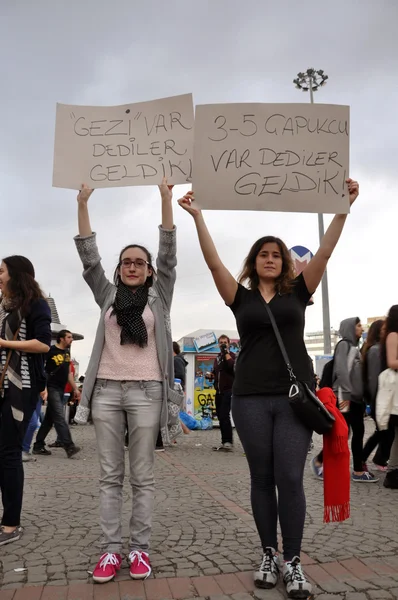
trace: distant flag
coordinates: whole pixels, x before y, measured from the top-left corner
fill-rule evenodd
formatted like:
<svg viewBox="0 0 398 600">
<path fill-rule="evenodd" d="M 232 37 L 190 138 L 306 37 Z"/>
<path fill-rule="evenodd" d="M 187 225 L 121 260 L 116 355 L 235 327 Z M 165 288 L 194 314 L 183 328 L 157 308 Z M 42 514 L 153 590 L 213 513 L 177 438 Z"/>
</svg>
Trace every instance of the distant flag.
<svg viewBox="0 0 398 600">
<path fill-rule="evenodd" d="M 300 275 L 310 261 L 313 257 L 312 252 L 308 248 L 301 246 L 295 246 L 290 249 L 290 254 L 294 265 L 295 273 L 296 271 L 296 276 Z M 307 305 L 312 305 L 315 303 L 312 297 Z"/>
</svg>

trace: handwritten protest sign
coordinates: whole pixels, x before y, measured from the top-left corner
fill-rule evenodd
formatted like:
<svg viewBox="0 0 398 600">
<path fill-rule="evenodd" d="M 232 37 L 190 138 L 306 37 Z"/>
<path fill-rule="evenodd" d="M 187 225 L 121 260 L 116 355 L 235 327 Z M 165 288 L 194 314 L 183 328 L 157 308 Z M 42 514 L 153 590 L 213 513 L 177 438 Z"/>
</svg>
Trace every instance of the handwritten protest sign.
<svg viewBox="0 0 398 600">
<path fill-rule="evenodd" d="M 57 104 L 53 180 L 53 186 L 79 190 L 83 182 L 94 188 L 146 185 L 159 184 L 165 175 L 171 184 L 180 184 L 190 182 L 192 174 L 193 129 L 194 119 L 192 94 L 127 105 L 108 107 L 76 106 Z"/>
<path fill-rule="evenodd" d="M 196 107 L 193 184 L 197 206 L 206 209 L 260 210 L 299 212 L 349 213 L 349 196 L 345 182 L 349 172 L 349 106 L 310 104 L 224 104 L 220 105 L 201 105 Z"/>
</svg>

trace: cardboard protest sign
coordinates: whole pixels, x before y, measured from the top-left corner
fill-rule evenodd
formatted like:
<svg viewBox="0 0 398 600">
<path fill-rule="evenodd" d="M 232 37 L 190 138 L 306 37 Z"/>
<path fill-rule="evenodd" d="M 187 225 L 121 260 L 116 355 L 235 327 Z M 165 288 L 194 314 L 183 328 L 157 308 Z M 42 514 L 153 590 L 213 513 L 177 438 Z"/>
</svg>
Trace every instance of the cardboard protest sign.
<svg viewBox="0 0 398 600">
<path fill-rule="evenodd" d="M 94 188 L 148 185 L 160 184 L 164 175 L 170 184 L 190 183 L 192 175 L 192 161 L 194 116 L 192 94 L 127 105 L 110 107 L 77 106 L 57 104 L 53 180 L 53 186 L 79 190 L 83 182 Z"/>
<path fill-rule="evenodd" d="M 349 106 L 310 104 L 223 104 L 218 105 L 201 105 L 196 107 L 194 153 L 193 186 L 197 206 L 204 209 L 259 210 L 325 213 L 349 213 L 349 195 L 345 181 L 349 175 Z"/>
</svg>

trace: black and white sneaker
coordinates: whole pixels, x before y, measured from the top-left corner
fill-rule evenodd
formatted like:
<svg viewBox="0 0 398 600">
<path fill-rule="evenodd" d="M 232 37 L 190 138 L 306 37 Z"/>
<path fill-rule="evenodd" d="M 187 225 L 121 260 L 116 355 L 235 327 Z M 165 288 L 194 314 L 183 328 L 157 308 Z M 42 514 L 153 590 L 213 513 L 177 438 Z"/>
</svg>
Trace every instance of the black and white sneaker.
<svg viewBox="0 0 398 600">
<path fill-rule="evenodd" d="M 23 531 L 22 527 L 18 526 L 14 531 L 10 533 L 6 533 L 4 529 L 4 527 L 0 527 L 0 546 L 1 546 L 17 541 L 21 538 Z"/>
<path fill-rule="evenodd" d="M 254 572 L 254 582 L 257 587 L 266 589 L 270 589 L 275 587 L 278 581 L 279 575 L 278 557 L 275 550 L 271 547 L 267 547 L 264 552 L 263 559 L 258 571 Z"/>
<path fill-rule="evenodd" d="M 286 586 L 287 593 L 289 598 L 304 600 L 308 598 L 312 591 L 312 586 L 306 579 L 301 566 L 300 558 L 297 556 L 290 561 L 283 563 L 282 570 L 283 580 Z"/>
</svg>

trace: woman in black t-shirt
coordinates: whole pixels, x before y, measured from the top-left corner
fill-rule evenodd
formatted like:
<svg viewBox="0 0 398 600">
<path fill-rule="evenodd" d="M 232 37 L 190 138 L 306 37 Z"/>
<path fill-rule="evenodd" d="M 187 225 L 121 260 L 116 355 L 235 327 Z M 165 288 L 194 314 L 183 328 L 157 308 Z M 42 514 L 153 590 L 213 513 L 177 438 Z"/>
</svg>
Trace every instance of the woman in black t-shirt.
<svg viewBox="0 0 398 600">
<path fill-rule="evenodd" d="M 251 496 L 253 513 L 264 551 L 262 563 L 255 575 L 255 582 L 258 587 L 271 588 L 276 585 L 281 567 L 289 598 L 306 598 L 312 589 L 306 580 L 300 564 L 300 554 L 305 515 L 305 499 L 303 485 L 304 467 L 312 432 L 296 417 L 289 404 L 288 394 L 290 387 L 289 376 L 261 297 L 268 303 L 277 323 L 294 371 L 298 379 L 310 385 L 312 376 L 304 339 L 305 309 L 321 280 L 330 257 L 341 235 L 347 215 L 336 215 L 324 236 L 318 251 L 301 275 L 295 277 L 292 261 L 287 247 L 280 239 L 270 236 L 259 239 L 252 247 L 245 261 L 238 283 L 221 261 L 200 210 L 194 207 L 194 192 L 190 192 L 178 202 L 194 219 L 202 251 L 220 295 L 235 315 L 241 343 L 241 351 L 236 365 L 232 404 L 234 422 L 246 454 L 251 474 Z M 277 554 L 277 525 L 278 515 L 282 532 L 284 560 L 279 562 Z M 358 183 L 350 179 L 347 182 L 351 205 L 359 195 Z"/>
</svg>

